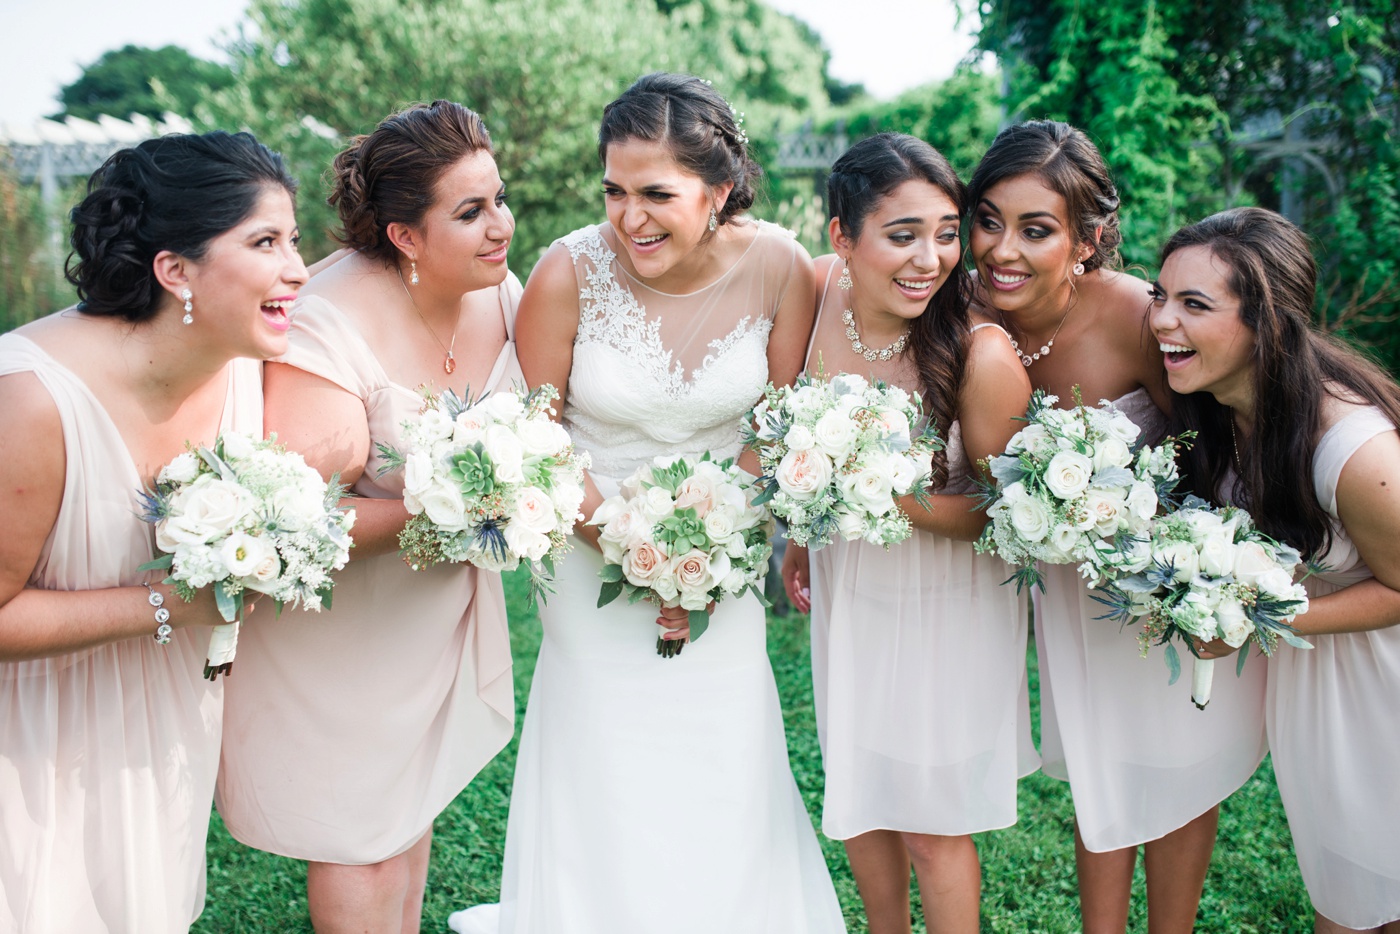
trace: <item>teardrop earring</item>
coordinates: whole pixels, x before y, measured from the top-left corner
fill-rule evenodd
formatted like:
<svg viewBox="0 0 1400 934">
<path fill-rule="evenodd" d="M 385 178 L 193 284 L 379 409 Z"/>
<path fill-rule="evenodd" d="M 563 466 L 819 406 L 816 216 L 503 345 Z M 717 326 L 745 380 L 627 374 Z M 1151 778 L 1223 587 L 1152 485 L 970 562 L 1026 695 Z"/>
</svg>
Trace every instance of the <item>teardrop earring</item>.
<svg viewBox="0 0 1400 934">
<path fill-rule="evenodd" d="M 714 208 L 712 206 L 709 216 L 707 227 L 710 232 L 716 231 L 718 224 L 717 214 Z"/>
<path fill-rule="evenodd" d="M 189 288 L 184 288 L 180 294 L 180 298 L 184 301 L 183 307 L 184 313 L 182 320 L 184 325 L 191 325 L 194 320 L 192 313 L 193 308 L 192 301 L 192 294 Z"/>
<path fill-rule="evenodd" d="M 419 277 L 416 271 L 416 261 L 411 259 L 411 274 L 409 280 L 411 284 L 415 285 L 419 284 Z"/>
</svg>

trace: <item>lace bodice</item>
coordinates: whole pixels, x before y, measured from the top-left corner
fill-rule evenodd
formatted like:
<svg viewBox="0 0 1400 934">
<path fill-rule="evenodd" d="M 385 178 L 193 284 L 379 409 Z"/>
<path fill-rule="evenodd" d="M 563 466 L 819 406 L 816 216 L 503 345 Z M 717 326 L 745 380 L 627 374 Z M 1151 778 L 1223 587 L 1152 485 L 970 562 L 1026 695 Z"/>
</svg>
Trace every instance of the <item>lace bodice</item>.
<svg viewBox="0 0 1400 934">
<path fill-rule="evenodd" d="M 592 454 L 594 476 L 619 480 L 659 453 L 695 456 L 709 449 L 720 457 L 738 453 L 741 416 L 759 399 L 767 379 L 767 342 L 774 318 L 793 275 L 800 274 L 800 248 L 784 230 L 761 222 L 754 240 L 742 257 L 713 283 L 688 295 L 671 295 L 654 290 L 625 272 L 599 226 L 580 229 L 562 239 L 572 258 L 579 287 L 580 316 L 562 421 L 578 447 Z"/>
</svg>

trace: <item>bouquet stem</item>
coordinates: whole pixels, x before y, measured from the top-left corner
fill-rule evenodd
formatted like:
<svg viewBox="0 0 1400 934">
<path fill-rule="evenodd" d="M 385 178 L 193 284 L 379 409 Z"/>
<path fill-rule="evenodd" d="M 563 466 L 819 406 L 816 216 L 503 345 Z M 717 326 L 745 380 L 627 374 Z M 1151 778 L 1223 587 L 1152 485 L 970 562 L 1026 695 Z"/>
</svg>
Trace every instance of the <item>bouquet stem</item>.
<svg viewBox="0 0 1400 934">
<path fill-rule="evenodd" d="M 1210 701 L 1215 659 L 1208 659 L 1196 658 L 1193 665 L 1192 680 L 1192 700 L 1199 710 L 1204 710 Z"/>
<path fill-rule="evenodd" d="M 236 647 L 240 623 L 238 621 L 214 627 L 211 634 L 204 672 L 204 677 L 212 681 L 216 680 L 219 674 L 230 675 L 232 662 L 236 654 Z"/>
<path fill-rule="evenodd" d="M 671 658 L 679 655 L 682 651 L 688 640 L 682 639 L 667 640 L 662 636 L 658 636 L 657 641 L 657 654 L 664 658 Z"/>
</svg>

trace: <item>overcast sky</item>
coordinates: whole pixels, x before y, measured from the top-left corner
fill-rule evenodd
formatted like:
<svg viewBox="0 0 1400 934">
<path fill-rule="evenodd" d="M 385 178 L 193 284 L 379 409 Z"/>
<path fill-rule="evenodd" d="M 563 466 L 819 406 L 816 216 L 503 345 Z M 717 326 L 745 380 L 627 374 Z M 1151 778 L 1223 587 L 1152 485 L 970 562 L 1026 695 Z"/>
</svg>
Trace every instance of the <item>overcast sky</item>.
<svg viewBox="0 0 1400 934">
<path fill-rule="evenodd" d="M 177 43 L 199 57 L 223 60 L 219 41 L 231 35 L 247 0 L 0 0 L 0 20 L 8 37 L 6 54 L 0 56 L 0 124 L 21 125 L 58 111 L 57 92 L 106 51 L 130 44 L 154 47 Z M 832 52 L 831 73 L 842 81 L 863 83 L 876 97 L 892 97 L 906 88 L 947 76 L 972 45 L 966 29 L 956 30 L 954 0 L 769 0 L 776 8 L 799 15 L 818 31 Z"/>
</svg>

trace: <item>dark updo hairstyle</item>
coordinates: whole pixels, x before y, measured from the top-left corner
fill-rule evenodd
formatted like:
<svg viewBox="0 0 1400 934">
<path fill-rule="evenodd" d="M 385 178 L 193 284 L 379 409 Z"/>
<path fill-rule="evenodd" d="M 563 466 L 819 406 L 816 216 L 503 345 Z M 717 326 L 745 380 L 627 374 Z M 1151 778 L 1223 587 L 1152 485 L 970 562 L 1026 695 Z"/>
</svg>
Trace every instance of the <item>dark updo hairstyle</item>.
<svg viewBox="0 0 1400 934">
<path fill-rule="evenodd" d="M 969 184 L 969 204 L 974 211 L 990 188 L 1005 180 L 1028 174 L 1034 174 L 1065 200 L 1070 231 L 1077 242 L 1092 244 L 1095 251 L 1082 262 L 1087 272 L 1102 267 L 1114 268 L 1118 262 L 1117 251 L 1122 239 L 1118 219 L 1119 197 L 1100 152 L 1080 130 L 1061 121 L 1030 121 L 1003 129 L 980 161 Z"/>
<path fill-rule="evenodd" d="M 598 155 L 605 164 L 608 145 L 632 139 L 663 143 L 679 165 L 711 187 L 732 181 L 734 187 L 718 215 L 718 223 L 723 224 L 750 208 L 755 198 L 755 185 L 763 170 L 748 156 L 746 140 L 728 103 L 707 82 L 692 76 L 655 71 L 638 79 L 622 95 L 605 107 L 599 131 Z"/>
<path fill-rule="evenodd" d="M 1262 531 L 1297 548 L 1305 557 L 1323 554 L 1331 542 L 1331 520 L 1317 499 L 1313 484 L 1313 458 L 1319 438 L 1324 395 L 1377 405 L 1395 424 L 1400 424 L 1400 388 L 1381 368 L 1335 338 L 1311 325 L 1317 270 L 1306 235 L 1286 218 L 1266 209 L 1247 207 L 1224 211 L 1177 231 L 1162 248 L 1161 261 L 1187 247 L 1203 246 L 1228 268 L 1227 284 L 1240 303 L 1240 320 L 1254 331 L 1253 367 L 1254 429 L 1248 441 L 1239 445 L 1242 462 L 1233 489 L 1223 490 L 1237 440 L 1232 432 L 1233 411 L 1206 392 L 1173 395 L 1173 418 L 1179 429 L 1199 432 L 1194 446 L 1183 456 L 1189 483 L 1198 495 L 1218 502 L 1223 495 L 1249 510 Z"/>
<path fill-rule="evenodd" d="M 865 221 L 881 201 L 906 181 L 922 180 L 939 189 L 951 200 L 959 217 L 967 210 L 967 189 L 945 158 L 925 141 L 904 134 L 882 133 L 857 142 L 834 162 L 827 184 L 828 203 L 844 234 L 853 241 L 860 238 Z M 931 296 L 925 311 L 910 325 L 908 346 L 917 366 L 924 403 L 929 414 L 944 435 L 957 415 L 958 395 L 966 363 L 969 328 L 969 275 L 960 261 L 937 292 Z M 947 476 L 946 455 L 940 451 L 934 458 L 934 484 L 939 485 Z"/>
<path fill-rule="evenodd" d="M 203 260 L 210 242 L 249 218 L 264 190 L 279 187 L 294 198 L 296 185 L 279 156 L 248 134 L 217 131 L 201 135 L 174 134 L 148 140 L 112 154 L 88 180 L 86 197 L 72 210 L 71 253 L 65 266 L 66 279 L 76 287 L 80 310 L 87 314 L 119 317 L 136 324 L 154 316 L 164 293 L 154 274 L 153 262 L 157 254 L 165 250 L 194 261 Z"/>
<path fill-rule="evenodd" d="M 416 103 L 384 119 L 371 133 L 355 137 L 349 146 L 335 157 L 332 167 L 332 191 L 327 201 L 336 208 L 343 228 L 334 235 L 342 244 L 388 265 L 396 264 L 400 253 L 386 233 L 392 222 L 417 227 L 437 197 L 436 185 L 445 173 L 463 159 L 479 151 L 494 155 L 488 131 L 479 115 L 461 104 L 439 99 L 430 104 Z"/>
</svg>

